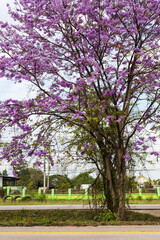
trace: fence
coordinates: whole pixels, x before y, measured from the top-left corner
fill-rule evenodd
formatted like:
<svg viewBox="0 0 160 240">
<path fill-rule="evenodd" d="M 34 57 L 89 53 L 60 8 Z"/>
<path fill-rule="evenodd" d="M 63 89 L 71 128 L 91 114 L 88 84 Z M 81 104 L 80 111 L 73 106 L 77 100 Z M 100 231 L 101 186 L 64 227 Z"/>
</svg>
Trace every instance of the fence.
<svg viewBox="0 0 160 240">
<path fill-rule="evenodd" d="M 79 190 L 75 190 L 70 188 L 68 190 L 64 190 L 52 189 L 48 192 L 46 194 L 46 199 L 50 199 L 52 200 L 59 199 L 64 199 L 69 200 L 74 199 L 74 200 L 78 199 L 87 200 L 88 198 L 92 198 L 92 193 L 90 189 Z M 149 190 L 147 193 L 146 189 L 139 188 L 138 191 L 134 192 L 130 192 L 126 193 L 126 198 L 137 199 L 137 198 L 142 199 L 146 199 L 150 198 L 155 199 L 159 199 L 160 197 L 160 188 L 152 189 L 152 191 Z M 22 191 L 17 195 L 22 195 L 20 196 L 25 197 L 26 195 L 26 188 L 22 188 Z M 6 189 L 6 193 L 7 195 L 11 195 L 11 187 L 8 186 Z M 41 188 L 39 188 L 38 191 L 38 196 L 41 196 L 43 193 Z M 95 195 L 98 196 L 103 196 L 104 198 L 104 194 L 103 192 L 99 192 Z M 28 191 L 27 195 L 30 193 Z M 16 195 L 15 193 L 14 195 Z"/>
</svg>

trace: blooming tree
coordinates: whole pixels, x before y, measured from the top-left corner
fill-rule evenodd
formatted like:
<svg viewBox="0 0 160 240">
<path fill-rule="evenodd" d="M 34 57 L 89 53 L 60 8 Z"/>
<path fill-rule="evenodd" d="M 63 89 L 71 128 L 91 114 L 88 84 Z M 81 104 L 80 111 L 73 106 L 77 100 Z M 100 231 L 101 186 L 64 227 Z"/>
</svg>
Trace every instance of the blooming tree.
<svg viewBox="0 0 160 240">
<path fill-rule="evenodd" d="M 117 213 L 119 219 L 123 219 L 125 203 L 125 185 L 126 165 L 130 158 L 130 149 L 144 151 L 148 148 L 147 141 L 156 142 L 154 133 L 159 122 L 160 77 L 159 66 L 160 51 L 159 47 L 160 21 L 160 2 L 156 0 L 57 0 L 43 0 L 39 1 L 27 0 L 15 0 L 15 7 L 12 11 L 9 6 L 9 11 L 15 22 L 11 25 L 3 22 L 0 23 L 0 77 L 5 77 L 17 83 L 24 81 L 30 82 L 35 89 L 35 98 L 22 101 L 10 99 L 1 103 L 0 107 L 1 125 L 1 130 L 14 127 L 20 129 L 19 133 L 12 137 L 11 144 L 3 149 L 3 156 L 14 165 L 18 162 L 22 162 L 26 152 L 31 156 L 47 156 L 52 161 L 48 148 L 52 141 L 53 132 L 58 130 L 62 125 L 79 131 L 79 136 L 87 136 L 83 140 L 83 148 L 81 144 L 81 154 L 95 153 L 101 164 L 103 172 L 104 191 L 107 201 L 108 208 Z M 158 155 L 154 150 L 151 154 Z M 146 135 L 145 130 L 151 133 Z"/>
</svg>

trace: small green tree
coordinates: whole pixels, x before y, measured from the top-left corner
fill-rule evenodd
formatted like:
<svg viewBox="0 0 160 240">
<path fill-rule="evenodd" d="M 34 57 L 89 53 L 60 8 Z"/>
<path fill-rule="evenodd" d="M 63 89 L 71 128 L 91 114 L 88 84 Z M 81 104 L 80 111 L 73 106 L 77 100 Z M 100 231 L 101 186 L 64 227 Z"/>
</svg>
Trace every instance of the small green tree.
<svg viewBox="0 0 160 240">
<path fill-rule="evenodd" d="M 1 186 L 0 188 L 0 198 L 3 198 L 4 197 L 6 193 L 6 189 L 3 189 Z"/>
<path fill-rule="evenodd" d="M 160 185 L 160 179 L 156 179 L 158 180 L 153 180 L 153 183 L 156 185 Z"/>
<path fill-rule="evenodd" d="M 133 176 L 132 177 L 126 176 L 126 189 L 127 191 L 131 190 L 131 191 L 135 189 L 137 186 L 137 181 L 136 183 L 135 178 L 137 177 Z"/>
<path fill-rule="evenodd" d="M 2 171 L 2 175 L 7 176 L 8 176 L 7 170 L 6 169 Z"/>
<path fill-rule="evenodd" d="M 36 189 L 42 186 L 43 186 L 43 173 L 41 171 L 34 168 L 22 168 L 17 174 L 20 179 L 17 181 L 17 185 L 22 186 L 26 186 L 28 190 L 29 189 Z"/>
<path fill-rule="evenodd" d="M 77 188 L 78 189 L 80 189 L 81 185 L 84 184 L 92 184 L 94 182 L 94 178 L 91 176 L 90 176 L 88 172 L 84 172 L 86 173 L 81 173 L 74 178 L 73 177 L 72 182 L 73 186 Z"/>
<path fill-rule="evenodd" d="M 71 179 L 69 179 L 67 175 L 51 175 L 50 178 L 50 184 L 56 188 L 59 189 L 67 189 L 72 187 L 72 184 Z"/>
<path fill-rule="evenodd" d="M 150 180 L 145 182 L 144 183 L 144 187 L 147 188 L 152 188 L 153 186 L 152 181 Z"/>
</svg>

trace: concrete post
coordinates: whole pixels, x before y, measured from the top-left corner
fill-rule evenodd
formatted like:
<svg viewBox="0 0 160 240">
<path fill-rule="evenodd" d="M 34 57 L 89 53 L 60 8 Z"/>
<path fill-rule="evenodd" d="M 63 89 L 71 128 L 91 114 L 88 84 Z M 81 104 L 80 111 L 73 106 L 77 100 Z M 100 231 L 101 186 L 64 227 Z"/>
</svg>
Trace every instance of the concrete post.
<svg viewBox="0 0 160 240">
<path fill-rule="evenodd" d="M 88 199 L 88 189 L 85 189 L 85 199 Z"/>
<path fill-rule="evenodd" d="M 10 195 L 10 186 L 7 186 L 7 195 Z"/>
<path fill-rule="evenodd" d="M 51 189 L 51 198 L 53 201 L 54 197 L 54 189 Z"/>
<path fill-rule="evenodd" d="M 142 190 L 143 189 L 139 188 L 139 196 L 142 196 Z"/>
<path fill-rule="evenodd" d="M 158 186 L 157 191 L 157 195 L 159 199 L 160 196 L 160 188 Z"/>
<path fill-rule="evenodd" d="M 41 188 L 38 188 L 38 195 L 41 195 Z"/>
<path fill-rule="evenodd" d="M 25 197 L 25 188 L 23 188 L 22 191 L 22 197 Z"/>
<path fill-rule="evenodd" d="M 68 191 L 68 198 L 70 201 L 71 197 L 71 188 L 69 188 Z"/>
</svg>

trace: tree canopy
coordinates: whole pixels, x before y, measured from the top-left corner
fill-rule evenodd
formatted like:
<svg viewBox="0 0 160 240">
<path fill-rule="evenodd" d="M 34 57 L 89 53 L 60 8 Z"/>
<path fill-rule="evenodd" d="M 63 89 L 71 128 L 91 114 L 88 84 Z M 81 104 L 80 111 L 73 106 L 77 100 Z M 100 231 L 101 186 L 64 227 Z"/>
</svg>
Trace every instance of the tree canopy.
<svg viewBox="0 0 160 240">
<path fill-rule="evenodd" d="M 42 171 L 34 168 L 23 167 L 17 171 L 17 176 L 18 174 L 19 180 L 17 181 L 17 185 L 20 186 L 24 186 L 28 189 L 38 189 L 38 188 L 43 186 L 43 175 Z"/>
<path fill-rule="evenodd" d="M 91 176 L 90 176 L 88 172 L 83 172 L 85 173 L 81 173 L 77 175 L 77 176 L 72 179 L 72 180 L 73 187 L 77 187 L 75 188 L 80 189 L 81 185 L 84 184 L 92 184 L 94 182 L 94 178 Z"/>
<path fill-rule="evenodd" d="M 10 99 L 0 103 L 1 130 L 3 134 L 6 128 L 18 127 L 20 133 L 13 136 L 10 145 L 3 148 L 3 156 L 14 165 L 18 162 L 22 162 L 26 153 L 30 156 L 39 158 L 45 155 L 54 164 L 48 147 L 52 145 L 54 134 L 62 127 L 73 129 L 82 137 L 81 155 L 90 153 L 93 162 L 102 176 L 107 205 L 109 209 L 116 212 L 119 219 L 123 219 L 125 204 L 125 183 L 126 167 L 133 151 L 146 151 L 149 147 L 149 140 L 152 144 L 156 141 L 155 132 L 159 123 L 160 79 L 159 62 L 160 55 L 159 46 L 160 22 L 160 2 L 155 0 L 52 0 L 34 1 L 30 0 L 16 0 L 14 9 L 9 9 L 10 14 L 15 21 L 12 25 L 2 22 L 0 24 L 0 77 L 5 77 L 16 83 L 29 81 L 35 92 L 35 97 L 21 101 Z M 160 155 L 154 150 L 150 153 L 155 156 Z M 40 165 L 41 161 L 35 162 Z M 86 142 L 84 136 L 87 136 Z"/>
<path fill-rule="evenodd" d="M 57 174 L 55 175 L 51 175 L 50 178 L 50 184 L 51 188 L 53 186 L 58 189 L 67 189 L 72 187 L 72 183 L 71 179 L 69 179 L 67 175 L 61 175 Z"/>
</svg>

